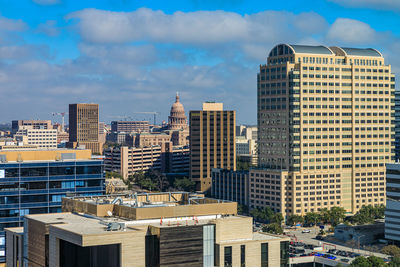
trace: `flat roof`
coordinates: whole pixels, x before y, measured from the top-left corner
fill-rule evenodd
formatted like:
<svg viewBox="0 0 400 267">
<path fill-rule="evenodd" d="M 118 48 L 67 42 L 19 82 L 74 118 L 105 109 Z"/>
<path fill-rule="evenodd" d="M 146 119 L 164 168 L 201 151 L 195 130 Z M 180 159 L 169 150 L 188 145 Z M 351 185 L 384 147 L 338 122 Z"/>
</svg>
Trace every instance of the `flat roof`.
<svg viewBox="0 0 400 267">
<path fill-rule="evenodd" d="M 96 196 L 85 197 L 83 196 L 62 198 L 63 211 L 70 212 L 75 212 L 93 215 L 99 217 L 114 217 L 124 218 L 128 220 L 143 220 L 167 218 L 219 215 L 237 215 L 237 202 L 227 201 L 204 197 L 205 194 L 184 192 L 162 192 L 160 193 L 143 193 Z"/>
</svg>

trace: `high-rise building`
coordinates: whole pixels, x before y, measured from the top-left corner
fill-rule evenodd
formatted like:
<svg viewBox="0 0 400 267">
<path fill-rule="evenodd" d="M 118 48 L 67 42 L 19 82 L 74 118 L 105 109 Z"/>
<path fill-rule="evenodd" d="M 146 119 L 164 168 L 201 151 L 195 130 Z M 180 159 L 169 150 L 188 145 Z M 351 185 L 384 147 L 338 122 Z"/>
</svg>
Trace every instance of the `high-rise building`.
<svg viewBox="0 0 400 267">
<path fill-rule="evenodd" d="M 69 140 L 68 147 L 76 147 L 83 146 L 88 149 L 91 149 L 94 154 L 102 154 L 102 144 L 99 140 L 99 104 L 88 104 L 84 103 L 82 104 L 69 104 Z"/>
<path fill-rule="evenodd" d="M 14 134 L 18 131 L 21 126 L 31 126 L 33 130 L 34 129 L 52 129 L 52 125 L 50 120 L 13 120 L 12 123 L 12 133 Z"/>
<path fill-rule="evenodd" d="M 398 161 L 400 160 L 400 91 L 395 91 L 395 160 Z"/>
<path fill-rule="evenodd" d="M 223 110 L 223 103 L 203 103 L 203 110 L 199 111 L 190 111 L 190 176 L 192 180 L 196 182 L 196 189 L 204 192 L 209 190 L 211 186 L 211 168 L 220 168 L 230 170 L 236 170 L 236 148 L 235 144 L 236 116 L 236 112 L 231 110 Z"/>
<path fill-rule="evenodd" d="M 285 214 L 302 214 L 336 206 L 340 206 L 353 213 L 365 205 L 385 204 L 385 164 L 392 162 L 394 154 L 394 76 L 391 72 L 391 66 L 386 64 L 381 53 L 374 49 L 294 45 L 281 44 L 274 47 L 269 54 L 266 65 L 261 65 L 257 76 L 258 90 L 258 140 L 259 164 L 264 170 L 250 170 L 251 208 L 269 206 Z"/>
<path fill-rule="evenodd" d="M 104 193 L 103 163 L 102 160 L 91 160 L 91 150 L 72 150 L 64 149 L 42 150 L 33 150 L 25 149 L 23 150 L 14 150 L 0 151 L 0 262 L 4 262 L 4 236 L 5 234 L 4 229 L 8 227 L 22 226 L 23 218 L 26 214 L 55 213 L 61 211 L 61 199 L 68 194 L 79 195 L 100 195 Z"/>
<path fill-rule="evenodd" d="M 127 266 L 131 267 L 158 266 L 162 267 L 173 266 L 211 267 L 218 266 L 260 266 L 265 267 L 288 266 L 290 262 L 288 250 L 290 238 L 261 232 L 253 232 L 253 218 L 237 215 L 237 203 L 206 198 L 200 194 L 165 192 L 167 193 L 140 193 L 112 198 L 105 196 L 89 198 L 63 198 L 63 213 L 28 215 L 25 218 L 24 228 L 7 228 L 7 266 L 83 266 L 112 267 Z"/>
</svg>

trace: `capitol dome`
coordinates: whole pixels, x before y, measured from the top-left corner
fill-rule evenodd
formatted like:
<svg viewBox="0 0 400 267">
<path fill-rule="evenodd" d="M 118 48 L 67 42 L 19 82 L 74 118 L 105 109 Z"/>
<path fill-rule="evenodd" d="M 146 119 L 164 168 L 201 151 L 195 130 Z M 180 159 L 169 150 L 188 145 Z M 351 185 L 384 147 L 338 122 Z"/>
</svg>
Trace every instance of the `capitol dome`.
<svg viewBox="0 0 400 267">
<path fill-rule="evenodd" d="M 180 99 L 178 94 L 176 94 L 176 100 L 171 107 L 170 116 L 168 117 L 169 129 L 173 130 L 177 130 L 186 128 L 187 126 L 187 117 L 186 117 L 183 105 L 180 103 Z"/>
</svg>

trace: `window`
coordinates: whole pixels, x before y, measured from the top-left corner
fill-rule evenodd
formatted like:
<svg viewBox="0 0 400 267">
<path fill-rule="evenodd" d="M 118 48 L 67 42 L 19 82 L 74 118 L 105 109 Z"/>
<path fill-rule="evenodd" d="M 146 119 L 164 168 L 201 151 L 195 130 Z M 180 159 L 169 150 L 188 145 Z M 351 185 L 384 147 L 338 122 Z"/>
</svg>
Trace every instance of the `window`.
<svg viewBox="0 0 400 267">
<path fill-rule="evenodd" d="M 233 266 L 232 265 L 232 246 L 227 246 L 225 247 L 224 248 L 224 266 L 229 267 Z"/>
<path fill-rule="evenodd" d="M 245 251 L 245 245 L 241 245 L 240 250 L 241 248 L 241 255 L 240 253 L 241 257 L 240 255 L 241 259 L 240 257 L 241 261 L 241 267 L 245 267 L 245 260 L 246 256 Z"/>
<path fill-rule="evenodd" d="M 289 262 L 289 253 L 288 255 L 289 247 L 289 242 L 287 241 L 282 241 L 284 242 L 280 242 L 280 259 L 281 267 L 285 267 L 288 266 Z"/>
<path fill-rule="evenodd" d="M 261 246 L 261 267 L 268 267 L 268 243 L 262 243 Z"/>
</svg>

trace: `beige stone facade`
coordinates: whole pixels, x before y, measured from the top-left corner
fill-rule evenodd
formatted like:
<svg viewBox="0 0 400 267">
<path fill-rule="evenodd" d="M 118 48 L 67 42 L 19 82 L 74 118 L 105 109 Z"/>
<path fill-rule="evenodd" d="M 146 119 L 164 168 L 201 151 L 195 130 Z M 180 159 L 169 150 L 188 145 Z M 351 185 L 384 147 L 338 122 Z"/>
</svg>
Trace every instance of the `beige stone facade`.
<svg viewBox="0 0 400 267">
<path fill-rule="evenodd" d="M 105 157 L 104 163 L 106 172 L 107 171 L 120 173 L 123 177 L 125 179 L 138 172 L 145 172 L 149 170 L 155 170 L 164 173 L 185 173 L 189 171 L 189 148 L 186 146 L 173 146 L 171 142 L 167 142 L 159 145 L 144 147 L 137 147 L 139 148 L 123 146 L 118 148 L 112 148 L 106 149 L 104 153 Z"/>
<path fill-rule="evenodd" d="M 252 207 L 268 206 L 267 197 L 276 199 L 277 195 L 271 195 L 261 181 L 270 180 L 266 175 L 277 175 L 276 172 L 282 170 L 280 186 L 284 186 L 285 195 L 278 197 L 286 200 L 279 209 L 286 213 L 302 214 L 339 205 L 353 214 L 364 205 L 385 204 L 385 164 L 392 162 L 394 143 L 394 76 L 391 71 L 391 66 L 385 64 L 383 56 L 375 49 L 366 49 L 314 46 L 290 45 L 281 44 L 271 50 L 266 65 L 261 65 L 257 78 L 258 84 L 258 133 L 259 167 L 267 169 L 259 173 L 255 169 L 254 174 L 264 175 L 259 181 L 254 176 L 254 183 L 251 188 Z"/>
<path fill-rule="evenodd" d="M 268 267 L 283 266 L 289 263 L 288 250 L 289 238 L 263 233 L 254 233 L 252 229 L 252 217 L 237 216 L 237 206 L 235 202 L 223 201 L 206 198 L 201 194 L 178 193 L 134 194 L 132 197 L 120 196 L 116 198 L 104 197 L 63 199 L 63 213 L 53 214 L 27 215 L 23 228 L 6 228 L 7 242 L 7 265 L 18 262 L 21 267 L 24 263 L 34 267 L 55 266 L 72 266 L 77 261 L 88 261 L 88 266 L 110 267 L 177 266 L 213 267 L 218 266 L 263 266 Z M 27 255 L 22 260 L 21 255 Z M 12 253 L 17 250 L 21 253 Z M 102 250 L 101 254 L 95 253 Z"/>
<path fill-rule="evenodd" d="M 52 127 L 51 120 L 15 120 L 13 121 L 12 122 L 12 133 L 14 134 L 18 131 L 20 127 L 25 126 L 31 126 L 33 130 L 34 129 L 52 129 Z"/>
<path fill-rule="evenodd" d="M 42 149 L 53 149 L 57 148 L 57 130 L 53 129 L 33 129 L 32 126 L 23 126 L 15 133 L 14 137 L 17 141 L 22 142 L 26 145 L 34 145 Z"/>
<path fill-rule="evenodd" d="M 212 168 L 221 168 L 231 170 L 236 170 L 236 149 L 235 140 L 236 112 L 224 110 L 222 103 L 204 103 L 202 111 L 190 111 L 190 176 L 192 180 L 196 182 L 197 190 L 204 192 L 210 190 L 211 184 L 211 172 Z"/>
</svg>

